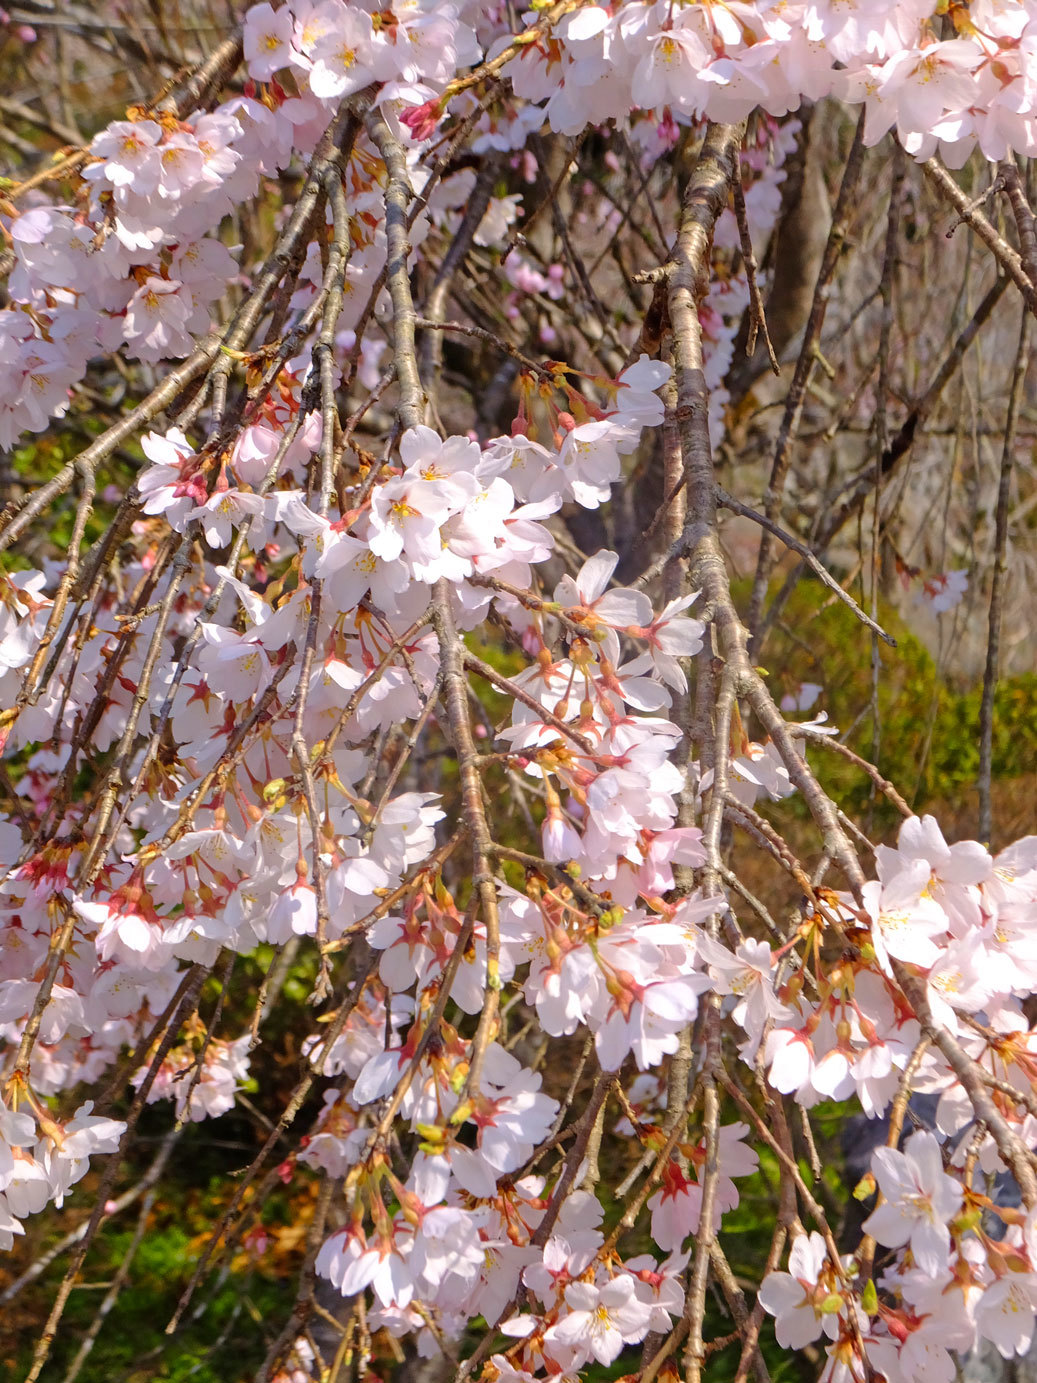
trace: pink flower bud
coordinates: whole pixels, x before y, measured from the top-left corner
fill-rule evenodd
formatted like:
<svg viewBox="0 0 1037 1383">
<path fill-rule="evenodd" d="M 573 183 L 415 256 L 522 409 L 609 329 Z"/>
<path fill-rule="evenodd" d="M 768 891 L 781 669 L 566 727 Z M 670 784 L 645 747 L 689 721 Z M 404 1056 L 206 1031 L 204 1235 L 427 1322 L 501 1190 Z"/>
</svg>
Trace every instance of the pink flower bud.
<svg viewBox="0 0 1037 1383">
<path fill-rule="evenodd" d="M 415 140 L 422 141 L 431 137 L 437 127 L 441 113 L 438 99 L 432 98 L 420 105 L 408 108 L 401 116 L 401 123 L 406 126 Z"/>
</svg>

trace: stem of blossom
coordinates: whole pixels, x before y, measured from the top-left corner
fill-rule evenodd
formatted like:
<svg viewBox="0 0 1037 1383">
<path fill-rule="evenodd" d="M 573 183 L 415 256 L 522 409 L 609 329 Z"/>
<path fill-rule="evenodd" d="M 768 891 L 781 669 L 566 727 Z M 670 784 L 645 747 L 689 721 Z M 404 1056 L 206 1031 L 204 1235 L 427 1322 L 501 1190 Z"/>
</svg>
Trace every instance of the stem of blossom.
<svg viewBox="0 0 1037 1383">
<path fill-rule="evenodd" d="M 677 1348 L 686 1337 L 688 1332 L 688 1321 L 686 1315 L 682 1315 L 649 1360 L 643 1363 L 636 1376 L 638 1383 L 653 1383 L 663 1365 L 673 1354 Z"/>
<path fill-rule="evenodd" d="M 319 362 L 322 428 L 321 441 L 321 482 L 317 512 L 323 517 L 327 517 L 333 491 L 336 437 L 339 420 L 335 391 L 334 364 L 334 346 L 338 322 L 342 308 L 345 273 L 351 254 L 349 231 L 350 218 L 339 163 L 333 163 L 324 174 L 325 193 L 332 210 L 332 236 L 327 269 L 324 279 L 327 295 L 318 345 L 314 348 L 315 366 Z"/>
<path fill-rule="evenodd" d="M 348 947 L 352 938 L 365 932 L 370 925 L 388 914 L 401 901 L 413 892 L 426 876 L 431 877 L 438 871 L 460 843 L 465 833 L 465 828 L 461 827 L 408 875 L 398 887 L 386 895 L 372 911 L 349 926 L 340 938 L 325 945 L 326 954 L 333 954 Z"/>
<path fill-rule="evenodd" d="M 552 876 L 561 884 L 569 889 L 587 911 L 598 918 L 606 909 L 604 900 L 576 879 L 561 865 L 544 860 L 540 857 L 512 848 L 493 843 L 491 849 L 493 855 L 501 859 L 509 860 Z"/>
<path fill-rule="evenodd" d="M 569 632 L 579 638 L 587 638 L 587 626 L 569 615 L 565 610 L 556 608 L 557 603 L 544 600 L 533 592 L 514 585 L 496 576 L 478 574 L 470 578 L 472 584 L 511 595 L 529 610 L 548 613 Z"/>
<path fill-rule="evenodd" d="M 168 96 L 155 103 L 156 110 L 176 115 L 180 120 L 212 92 L 217 91 L 234 71 L 240 60 L 242 52 L 242 34 L 236 31 L 216 47 L 210 55 L 196 69 L 185 76 Z"/>
<path fill-rule="evenodd" d="M 550 725 L 575 744 L 587 755 L 593 755 L 594 748 L 588 739 L 550 711 L 532 696 L 506 676 L 499 673 L 476 655 L 463 647 L 462 655 L 464 664 L 483 678 L 535 712 L 544 723 Z"/>
<path fill-rule="evenodd" d="M 411 200 L 404 224 L 408 231 L 427 206 L 433 191 L 452 164 L 454 157 L 482 115 L 482 104 L 478 103 L 457 125 L 453 137 L 427 178 L 421 192 Z M 355 342 L 345 358 L 344 389 L 352 384 L 359 364 L 361 350 L 367 328 L 374 313 L 378 299 L 386 283 L 387 268 L 386 264 L 373 279 L 368 299 L 354 326 Z M 404 166 L 405 184 L 409 187 Z M 415 316 L 415 326 L 419 322 Z"/>
<path fill-rule="evenodd" d="M 688 497 L 688 533 L 692 554 L 692 583 L 704 589 L 725 662 L 715 717 L 713 795 L 704 831 L 707 882 L 715 880 L 718 863 L 719 828 L 723 813 L 731 706 L 738 691 L 745 692 L 771 735 L 794 780 L 798 780 L 826 839 L 839 853 L 855 886 L 864 879 L 834 814 L 834 810 L 795 751 L 781 717 L 746 655 L 746 638 L 731 599 L 726 569 L 717 538 L 717 499 L 708 429 L 708 395 L 705 383 L 698 304 L 706 290 L 713 228 L 725 201 L 744 127 L 709 125 L 706 131 L 699 159 L 686 190 L 680 230 L 668 277 L 668 306 L 673 333 L 680 430 Z M 706 1013 L 705 1097 L 707 1101 L 707 1160 L 698 1243 L 685 1311 L 689 1337 L 685 1358 L 689 1377 L 699 1380 L 705 1355 L 702 1333 L 716 1177 L 716 1130 L 720 1115 L 714 1082 L 724 1076 L 718 1060 L 715 1004 Z"/>
<path fill-rule="evenodd" d="M 306 741 L 304 727 L 309 685 L 315 654 L 321 607 L 321 583 L 314 583 L 310 596 L 310 609 L 297 690 L 295 717 L 291 740 L 292 753 L 299 771 L 310 829 L 314 887 L 317 907 L 317 927 L 316 940 L 320 955 L 320 967 L 310 998 L 311 1003 L 321 1003 L 331 991 L 330 970 L 324 949 L 327 938 L 328 911 L 320 811 L 309 747 Z"/>
</svg>

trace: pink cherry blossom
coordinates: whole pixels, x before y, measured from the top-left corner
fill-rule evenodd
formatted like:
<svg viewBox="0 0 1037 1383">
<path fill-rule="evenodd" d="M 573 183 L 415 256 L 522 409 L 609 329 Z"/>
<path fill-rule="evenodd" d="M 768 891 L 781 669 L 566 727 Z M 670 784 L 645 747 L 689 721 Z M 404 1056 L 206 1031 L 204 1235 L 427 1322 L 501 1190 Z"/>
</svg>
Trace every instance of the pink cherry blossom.
<svg viewBox="0 0 1037 1383">
<path fill-rule="evenodd" d="M 960 1207 L 962 1194 L 958 1183 L 944 1172 L 940 1146 L 932 1134 L 924 1130 L 912 1135 L 902 1152 L 893 1148 L 880 1148 L 873 1155 L 873 1170 L 884 1199 L 865 1223 L 865 1229 L 881 1242 L 895 1248 L 908 1244 L 917 1265 L 934 1275 L 946 1259 L 950 1238 L 948 1223 Z"/>
</svg>

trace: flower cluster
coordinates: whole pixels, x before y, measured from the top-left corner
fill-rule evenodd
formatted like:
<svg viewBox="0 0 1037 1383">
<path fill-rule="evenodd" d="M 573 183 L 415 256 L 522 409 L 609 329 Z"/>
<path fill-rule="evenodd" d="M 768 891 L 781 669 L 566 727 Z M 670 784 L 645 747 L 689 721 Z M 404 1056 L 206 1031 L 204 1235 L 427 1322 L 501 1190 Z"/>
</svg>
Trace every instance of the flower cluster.
<svg viewBox="0 0 1037 1383">
<path fill-rule="evenodd" d="M 837 890 L 809 877 L 756 808 L 817 787 L 801 743 L 834 732 L 820 717 L 795 731 L 772 701 L 752 740 L 737 706 L 763 679 L 719 655 L 717 594 L 628 577 L 610 547 L 576 554 L 562 524 L 597 521 L 641 449 L 700 421 L 701 444 L 723 433 L 726 376 L 751 296 L 742 226 L 725 210 L 712 239 L 718 269 L 698 304 L 707 406 L 666 408 L 684 381 L 603 313 L 580 364 L 533 360 L 477 322 L 447 324 L 435 295 L 459 254 L 503 260 L 503 321 L 528 322 L 541 345 L 582 277 L 575 254 L 550 262 L 518 228 L 526 200 L 458 159 L 429 154 L 451 112 L 493 174 L 507 162 L 531 184 L 526 143 L 545 124 L 566 137 L 617 120 L 643 177 L 700 117 L 736 122 L 759 109 L 739 172 L 751 238 L 771 233 L 799 123 L 776 118 L 829 92 L 866 104 L 869 143 L 893 127 L 911 155 L 1033 152 L 1035 10 L 1031 4 L 914 4 L 575 4 L 510 35 L 507 7 L 405 0 L 389 5 L 297 2 L 244 16 L 245 93 L 131 111 L 90 143 L 74 201 L 3 206 L 12 264 L 0 329 L 0 446 L 63 416 L 99 351 L 151 366 L 187 358 L 200 391 L 161 421 L 162 385 L 140 409 L 141 463 L 110 543 L 0 575 L 0 746 L 11 770 L 0 827 L 0 1034 L 9 1052 L 0 1118 L 0 1248 L 133 1131 L 69 1093 L 112 1072 L 130 1051 L 138 1103 L 171 1100 L 180 1123 L 223 1115 L 249 1080 L 265 999 L 257 997 L 253 1028 L 227 1035 L 198 1016 L 196 979 L 259 950 L 316 957 L 315 1004 L 331 1001 L 301 1046 L 322 1106 L 279 1172 L 341 1179 L 346 1191 L 314 1266 L 347 1299 L 366 1293 L 368 1325 L 432 1353 L 482 1319 L 505 1339 L 486 1379 L 562 1379 L 670 1332 L 684 1314 L 765 1147 L 794 1168 L 784 1109 L 850 1099 L 894 1131 L 872 1161 L 877 1200 L 864 1229 L 882 1252 L 840 1256 L 811 1196 L 787 1256 L 758 1292 L 783 1348 L 825 1342 L 830 1380 L 950 1378 L 950 1351 L 987 1339 L 1007 1355 L 1029 1347 L 1037 1309 L 1036 1038 L 1025 1003 L 1037 984 L 1037 839 L 994 854 L 975 840 L 948 844 L 933 817 L 907 816 L 895 845 L 874 847 L 872 877 Z M 443 426 L 436 399 L 415 399 L 413 334 L 449 327 L 487 340 L 514 365 L 514 421 Z M 282 216 L 277 250 L 256 273 L 228 246 L 227 217 L 275 174 L 313 156 L 300 212 Z M 793 876 L 804 901 L 785 929 L 719 859 L 726 810 Z M 595 1159 L 610 1099 L 641 1160 L 607 1233 Z M 934 1126 L 898 1142 L 907 1103 L 919 1091 L 938 1097 Z M 976 1172 L 1018 1179 L 1025 1211 L 976 1188 Z M 486 62 L 511 88 L 478 101 L 463 73 Z M 933 610 L 949 610 L 966 582 L 950 571 L 928 591 Z M 506 782 L 522 824 L 497 822 L 489 784 Z M 212 321 L 229 284 L 246 292 L 228 330 Z M 806 682 L 782 709 L 810 710 L 821 687 Z M 338 406 L 359 383 L 365 402 L 346 420 Z M 398 400 L 397 426 L 376 413 L 385 392 Z M 724 709 L 710 753 L 699 724 Z M 414 312 L 413 283 L 428 283 L 426 319 Z M 678 545 L 661 556 L 669 578 L 688 552 Z M 826 863 L 842 827 L 829 803 Z M 658 1251 L 627 1253 L 634 1227 Z M 239 366 L 244 386 L 228 404 L 227 375 Z M 737 895 L 770 933 L 742 924 Z M 722 1079 L 724 1052 L 745 1082 Z"/>
<path fill-rule="evenodd" d="M 624 118 L 631 109 L 669 107 L 675 117 L 738 121 L 758 107 L 777 117 L 797 108 L 803 95 L 815 100 L 830 94 L 867 107 L 866 142 L 873 144 L 894 127 L 907 152 L 924 159 L 937 150 L 958 167 L 978 144 L 986 158 L 1001 159 L 1011 150 L 1029 154 L 1033 149 L 1034 96 L 1027 69 L 1037 13 L 1028 3 L 970 5 L 967 18 L 955 12 L 955 32 L 948 38 L 929 0 L 848 7 L 828 0 L 791 6 L 754 3 L 671 6 L 662 1 L 632 0 L 618 7 L 580 6 L 555 26 L 553 44 L 527 48 L 512 79 L 517 93 L 543 103 L 553 129 L 574 136 L 588 124 Z"/>
</svg>

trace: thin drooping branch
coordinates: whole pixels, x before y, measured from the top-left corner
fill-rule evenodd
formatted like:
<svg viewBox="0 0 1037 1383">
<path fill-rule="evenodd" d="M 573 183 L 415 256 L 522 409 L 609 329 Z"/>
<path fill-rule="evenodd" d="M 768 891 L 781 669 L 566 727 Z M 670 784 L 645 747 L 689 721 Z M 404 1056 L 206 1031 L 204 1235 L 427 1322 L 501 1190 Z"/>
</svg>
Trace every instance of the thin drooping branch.
<svg viewBox="0 0 1037 1383">
<path fill-rule="evenodd" d="M 221 337 L 214 335 L 207 338 L 181 365 L 177 366 L 128 414 L 110 427 L 73 461 L 67 463 L 51 480 L 32 490 L 20 507 L 8 516 L 0 531 L 0 552 L 6 550 L 53 501 L 70 488 L 77 474 L 87 480 L 100 464 L 172 402 L 183 389 L 206 370 L 216 358 L 220 349 Z"/>
<path fill-rule="evenodd" d="M 827 515 L 813 543 L 814 555 L 823 554 L 843 527 L 858 515 L 875 491 L 876 469 L 880 472 L 885 485 L 911 450 L 947 385 L 957 372 L 966 353 L 982 327 L 991 317 L 1010 281 L 1004 276 L 995 280 L 958 336 L 929 385 L 916 401 L 881 457 L 877 468 L 872 464 L 867 465 L 842 503 Z M 768 633 L 779 617 L 802 576 L 803 563 L 799 563 L 789 573 L 768 607 L 757 634 L 756 651 L 758 657 Z"/>
<path fill-rule="evenodd" d="M 864 115 L 862 111 L 846 161 L 826 245 L 819 270 L 810 311 L 778 434 L 764 502 L 764 515 L 770 522 L 776 521 L 780 512 L 785 483 L 810 379 L 815 365 L 833 278 L 842 254 L 864 158 Z M 770 536 L 765 529 L 761 539 L 747 621 L 754 649 L 770 573 L 772 545 Z"/>
<path fill-rule="evenodd" d="M 481 221 L 490 203 L 495 183 L 499 174 L 500 160 L 489 156 L 481 164 L 472 193 L 466 203 L 461 222 L 439 267 L 425 303 L 425 315 L 435 329 L 426 331 L 422 341 L 421 370 L 432 407 L 438 398 L 439 377 L 442 369 L 443 331 L 436 329 L 443 323 L 453 278 L 463 265 Z"/>
<path fill-rule="evenodd" d="M 443 679 L 443 692 L 451 738 L 458 763 L 463 816 L 472 851 L 472 888 L 479 900 L 479 909 L 486 932 L 486 990 L 478 1027 L 472 1046 L 466 1090 L 478 1095 L 482 1063 L 489 1043 L 495 1034 L 500 1001 L 500 937 L 496 881 L 492 862 L 493 842 L 486 816 L 478 759 L 469 716 L 464 647 L 454 621 L 449 584 L 441 578 L 433 589 L 433 625 L 437 635 Z"/>
<path fill-rule="evenodd" d="M 1035 228 L 1034 213 L 1026 194 L 1018 166 L 1013 157 L 1008 157 L 999 164 L 999 176 L 1013 211 L 1020 248 L 1020 257 L 1028 278 L 1037 288 L 1037 232 Z"/>
<path fill-rule="evenodd" d="M 862 1334 L 893 1350 L 894 1326 L 869 1309 L 861 1279 L 839 1255 L 806 1088 L 784 1100 L 780 1037 L 835 1033 L 848 1068 L 886 1039 L 882 1017 L 867 1015 L 866 975 L 896 1016 L 916 1015 L 943 1078 L 971 1105 L 963 1195 L 987 1128 L 1031 1205 L 1037 1202 L 1037 1162 L 1024 1141 L 1035 1102 L 1014 1086 L 1009 1052 L 1024 1034 L 996 1034 L 959 1012 L 964 1037 L 937 1031 L 939 971 L 897 965 L 895 976 L 873 954 L 881 950 L 862 867 L 883 854 L 821 783 L 837 754 L 906 816 L 912 810 L 877 766 L 779 710 L 773 680 L 755 665 L 785 595 L 766 609 L 780 542 L 871 631 L 877 722 L 879 543 L 897 520 L 885 492 L 1011 279 L 1012 255 L 1033 291 L 1033 212 L 1003 169 L 995 193 L 1007 192 L 1021 255 L 992 233 L 1004 271 L 918 398 L 898 395 L 916 320 L 897 255 L 912 253 L 900 218 L 898 153 L 881 282 L 847 310 L 843 376 L 820 353 L 827 300 L 850 222 L 877 246 L 876 218 L 857 214 L 851 190 L 861 185 L 862 129 L 857 131 L 817 284 L 814 242 L 799 276 L 811 308 L 760 513 L 718 483 L 744 435 L 706 385 L 733 340 L 731 300 L 750 333 L 767 330 L 745 200 L 773 198 L 788 138 L 761 136 L 738 170 L 745 127 L 725 124 L 685 133 L 673 159 L 610 161 L 610 210 L 593 192 L 611 135 L 591 127 L 556 144 L 562 160 L 502 257 L 470 251 L 488 206 L 500 231 L 497 168 L 517 187 L 536 148 L 499 156 L 487 147 L 523 107 L 501 75 L 507 57 L 555 77 L 585 28 L 619 18 L 574 0 L 538 10 L 535 25 L 403 118 L 414 141 L 397 137 L 391 107 L 362 91 L 339 104 L 312 158 L 283 171 L 286 227 L 238 211 L 253 286 L 237 292 L 226 325 L 136 410 L 130 428 L 177 426 L 205 437 L 177 478 L 205 505 L 253 510 L 223 546 L 182 506 L 174 514 L 144 498 L 154 470 L 124 493 L 108 533 L 89 545 L 111 499 L 106 475 L 141 464 L 110 428 L 98 453 L 76 409 L 96 398 L 107 420 L 123 405 L 78 384 L 68 429 L 91 445 L 9 517 L 15 541 L 56 502 L 75 551 L 29 607 L 33 640 L 14 713 L 0 714 L 0 734 L 14 732 L 12 771 L 0 778 L 21 854 L 7 881 L 13 893 L 68 844 L 70 890 L 57 890 L 34 980 L 16 1085 L 58 1147 L 62 1124 L 31 1086 L 65 982 L 95 940 L 79 904 L 110 911 L 98 953 L 136 905 L 180 986 L 158 1019 L 141 1003 L 128 1051 L 113 1052 L 105 1112 L 124 1114 L 126 1081 L 146 1077 L 101 1183 L 109 1189 L 154 1081 L 170 1077 L 182 1123 L 202 1082 L 260 1037 L 278 1039 L 298 974 L 312 959 L 328 1009 L 289 1041 L 300 1068 L 255 1106 L 231 1093 L 262 1128 L 218 1210 L 167 1331 L 197 1320 L 276 1195 L 306 1220 L 299 1278 L 267 1336 L 261 1380 L 308 1358 L 324 1380 L 362 1383 L 385 1345 L 399 1357 L 391 1319 L 426 1328 L 457 1378 L 552 1368 L 551 1342 L 574 1330 L 572 1289 L 601 1291 L 587 1329 L 600 1330 L 607 1292 L 665 1282 L 646 1336 L 634 1322 L 621 1347 L 642 1346 L 640 1383 L 677 1374 L 705 1383 L 732 1345 L 738 1383 L 768 1383 L 761 1344 L 767 1296 L 734 1274 L 728 1115 L 745 1119 L 764 1166 L 742 1195 L 750 1205 L 764 1183 L 774 1191 L 751 1285 L 780 1271 L 789 1242 L 817 1225 L 830 1258 L 822 1343 L 859 1381 L 870 1376 Z M 862 466 L 823 502 L 812 536 L 781 512 L 813 391 L 832 414 L 833 474 L 859 448 Z M 652 537 L 665 549 L 638 580 L 582 605 L 546 599 L 560 568 L 597 570 Z M 601 1246 L 551 1292 L 534 1278 L 593 1201 L 615 1196 Z M 871 611 L 835 574 L 834 521 L 860 520 L 873 501 Z M 764 529 L 749 625 L 721 542 L 720 510 Z M 994 547 L 1005 566 L 1013 442 L 1021 432 L 1027 317 L 1012 384 Z M 470 1261 L 470 1313 L 455 1312 L 456 1292 L 432 1292 L 436 1220 Z M 510 440 L 495 434 L 483 452 L 458 445 L 467 473 L 442 485 L 436 429 L 508 431 L 512 390 L 523 402 Z M 812 819 L 787 826 L 752 790 L 746 757 L 787 776 Z M 781 1013 L 759 1033 L 723 995 L 751 991 L 726 979 L 747 955 L 768 957 L 747 982 Z M 65 756 L 51 776 L 23 763 L 45 696 L 60 681 L 53 743 Z M 387 559 L 382 525 L 455 510 L 425 527 L 425 562 Z M 628 475 L 625 505 L 584 514 L 575 475 Z M 256 939 L 281 950 L 243 1006 L 237 961 Z M 983 720 L 992 724 L 1001 608 L 1006 600 L 995 572 Z M 316 923 L 280 907 L 286 877 L 316 886 Z M 624 1260 L 643 1249 L 646 1218 L 675 1256 L 645 1272 Z M 315 1199 L 277 1184 L 297 1164 L 328 1172 Z M 628 389 L 615 381 L 629 338 L 672 369 L 639 362 Z M 894 1102 L 889 1145 L 896 1146 L 919 1064 L 913 1057 Z M 615 1161 L 613 1103 L 634 1131 L 628 1177 Z M 82 1260 L 69 1268 L 32 1377 L 39 1371 Z M 104 1297 L 73 1372 L 130 1273 L 129 1258 Z M 344 1302 L 326 1311 L 316 1297 L 317 1255 Z M 537 254 L 527 234 L 550 209 L 558 242 Z M 509 1277 L 495 1278 L 496 1217 L 506 1229 Z M 470 551 L 456 584 L 427 576 L 442 547 L 442 571 Z M 507 357 L 483 399 L 476 396 L 486 357 Z M 740 243 L 714 233 L 732 198 Z M 203 1022 L 198 985 L 209 975 L 220 994 Z M 750 889 L 741 875 L 747 842 L 764 876 Z M 647 244 L 656 267 L 639 273 L 623 253 Z M 385 1274 L 414 1272 L 408 1309 Z M 249 654 L 262 663 L 257 682 L 224 660 Z M 477 86 L 460 119 L 445 118 L 451 96 Z M 381 41 L 403 18 L 384 10 L 370 19 Z M 194 81 L 195 99 L 223 79 L 208 63 Z M 438 377 L 450 381 L 449 427 L 439 420 Z M 871 425 L 857 420 L 878 376 L 879 401 Z M 709 1337 L 711 1296 L 731 1318 Z M 258 441 L 273 449 L 262 465 L 240 459 Z M 148 388 L 127 371 L 128 409 Z M 729 429 L 725 451 L 713 453 L 710 427 Z M 661 1233 L 674 1188 L 689 1193 Z M 881 1312 L 896 1315 L 897 1267 Z M 555 197 L 573 179 L 573 215 Z M 436 1177 L 463 1193 L 427 1194 Z"/>
<path fill-rule="evenodd" d="M 1019 339 L 1009 394 L 995 514 L 994 547 L 988 619 L 987 645 L 979 719 L 980 736 L 977 787 L 979 796 L 977 834 L 981 841 L 990 842 L 993 826 L 991 796 L 992 757 L 995 696 L 999 673 L 1001 628 L 1007 567 L 1006 556 L 1009 521 L 1009 505 L 1012 479 L 1015 466 L 1016 430 L 1024 380 L 1029 363 L 1030 314 L 1023 312 Z"/>
<path fill-rule="evenodd" d="M 734 155 L 742 136 L 741 126 L 708 126 L 699 161 L 687 188 L 676 254 L 668 267 L 668 304 L 674 339 L 678 404 L 676 415 L 681 434 L 688 494 L 686 538 L 691 554 L 691 584 L 704 592 L 706 609 L 716 628 L 721 656 L 735 667 L 738 694 L 746 696 L 760 723 L 773 740 L 792 781 L 798 786 L 823 836 L 824 847 L 831 858 L 837 860 L 855 893 L 863 887 L 864 877 L 856 854 L 839 821 L 835 808 L 796 749 L 789 729 L 747 653 L 748 635 L 739 618 L 731 594 L 728 573 L 717 535 L 718 495 L 708 428 L 708 392 L 703 368 L 702 333 L 697 306 L 707 288 L 713 227 L 726 201 L 727 186 L 734 171 Z"/>
<path fill-rule="evenodd" d="M 156 1049 L 151 1055 L 147 1069 L 128 1110 L 117 1153 L 110 1158 L 103 1169 L 95 1194 L 95 1203 L 88 1225 L 73 1251 L 65 1274 L 34 1352 L 32 1365 L 24 1383 L 35 1383 L 49 1358 L 60 1322 L 76 1279 L 105 1213 L 108 1197 L 118 1175 L 122 1159 L 132 1144 L 137 1123 L 165 1057 L 179 1033 L 182 1022 L 194 1008 L 207 973 L 205 966 L 195 965 L 185 972 L 180 988 L 177 1006 Z"/>
<path fill-rule="evenodd" d="M 499 958 L 500 946 L 496 882 L 492 862 L 492 842 L 483 801 L 483 790 L 468 710 L 464 647 L 454 621 L 449 584 L 441 577 L 432 589 L 432 621 L 438 641 L 444 700 L 453 747 L 457 756 L 465 826 L 472 850 L 472 884 L 486 932 L 486 997 L 471 1052 L 466 1091 L 479 1092 L 482 1061 L 496 1031 L 500 992 Z M 414 308 L 408 269 L 407 215 L 411 197 L 403 150 L 379 112 L 370 114 L 367 125 L 390 175 L 386 195 L 386 227 L 388 246 L 386 281 L 392 303 L 394 357 L 400 392 L 398 415 L 404 427 L 415 427 L 421 422 L 424 395 L 416 353 Z"/>
<path fill-rule="evenodd" d="M 897 275 L 901 215 L 906 172 L 904 151 L 898 143 L 894 152 L 882 269 L 879 288 L 882 304 L 878 353 L 878 387 L 875 415 L 874 495 L 870 543 L 870 601 L 873 620 L 877 616 L 878 610 L 882 531 L 881 510 L 883 482 L 882 459 L 889 447 L 889 426 L 887 404 L 890 393 L 890 356 L 893 327 L 894 287 Z M 879 762 L 882 727 L 879 696 L 881 661 L 877 640 L 873 637 L 871 645 L 871 706 L 872 730 L 871 759 L 875 763 Z"/>
<path fill-rule="evenodd" d="M 705 379 L 699 306 L 708 289 L 713 232 L 737 169 L 737 153 L 744 135 L 744 125 L 709 125 L 686 191 L 674 253 L 667 267 L 667 302 L 673 338 L 677 406 L 673 415 L 679 432 L 686 485 L 686 537 L 691 559 L 690 581 L 703 590 L 725 663 L 720 694 L 709 725 L 697 725 L 696 734 L 709 737 L 714 781 L 702 837 L 707 857 L 701 884 L 709 897 L 720 885 L 719 831 L 723 813 L 727 761 L 730 750 L 730 712 L 739 691 L 744 690 L 751 671 L 746 654 L 746 636 L 735 611 L 717 532 L 718 497 L 708 427 L 708 392 Z M 703 1025 L 704 1050 L 702 1074 L 707 1151 L 698 1239 L 687 1289 L 684 1319 L 687 1330 L 685 1369 L 690 1380 L 701 1380 L 706 1353 L 703 1329 L 713 1233 L 713 1205 L 717 1182 L 717 1144 L 719 1121 L 718 1074 L 721 1069 L 716 995 L 706 1004 Z"/>
<path fill-rule="evenodd" d="M 414 194 L 409 182 L 405 154 L 380 111 L 374 110 L 367 117 L 367 130 L 378 149 L 386 168 L 388 179 L 385 195 L 385 217 L 387 248 L 386 281 L 392 303 L 392 327 L 394 360 L 399 390 L 398 413 L 405 429 L 421 424 L 424 407 L 424 393 L 418 369 L 415 338 L 415 314 L 409 279 L 408 211 Z"/>
<path fill-rule="evenodd" d="M 924 1035 L 938 1047 L 964 1089 L 977 1118 L 983 1121 L 994 1140 L 1001 1155 L 1009 1166 L 1020 1188 L 1024 1205 L 1030 1210 L 1037 1205 L 1037 1176 L 1033 1156 L 1012 1125 L 998 1107 L 985 1083 L 982 1070 L 967 1053 L 953 1034 L 933 1017 L 926 989 L 926 981 L 912 973 L 909 968 L 899 961 L 892 961 L 893 971 L 898 984 L 914 1010 Z"/>
<path fill-rule="evenodd" d="M 104 1206 L 106 1223 L 134 1204 L 159 1181 L 180 1137 L 180 1131 L 171 1130 L 162 1140 L 157 1154 L 138 1181 Z M 0 1307 L 12 1301 L 29 1285 L 44 1273 L 51 1263 L 69 1249 L 74 1248 L 87 1234 L 91 1222 L 88 1218 L 45 1251 L 0 1292 Z"/>
<path fill-rule="evenodd" d="M 798 553 L 822 583 L 853 611 L 856 617 L 878 637 L 891 647 L 897 647 L 896 640 L 862 609 L 858 603 L 832 575 L 813 553 L 808 546 L 757 510 L 737 500 L 718 486 L 717 497 L 720 505 L 734 513 L 750 519 L 779 540 L 787 548 Z"/>
<path fill-rule="evenodd" d="M 780 376 L 780 368 L 768 328 L 765 309 L 758 281 L 759 267 L 752 242 L 739 162 L 732 183 L 733 202 L 739 233 L 741 251 L 750 301 L 750 318 L 745 353 L 751 359 L 755 352 L 758 336 L 762 334 L 770 368 L 776 376 Z"/>
<path fill-rule="evenodd" d="M 958 212 L 960 220 L 967 224 L 992 253 L 1004 272 L 1015 284 L 1031 312 L 1037 315 L 1037 288 L 1031 279 L 1020 255 L 997 231 L 980 209 L 974 205 L 935 156 L 922 165 L 927 176 L 941 194 Z"/>
</svg>

